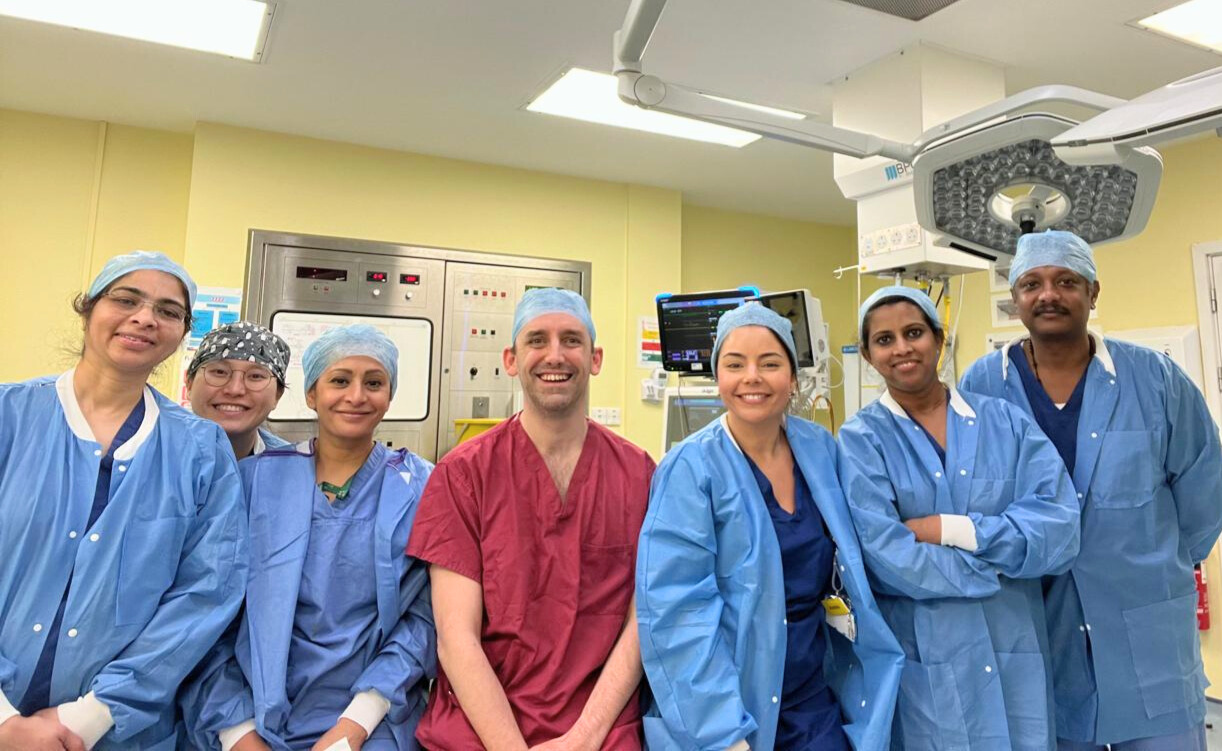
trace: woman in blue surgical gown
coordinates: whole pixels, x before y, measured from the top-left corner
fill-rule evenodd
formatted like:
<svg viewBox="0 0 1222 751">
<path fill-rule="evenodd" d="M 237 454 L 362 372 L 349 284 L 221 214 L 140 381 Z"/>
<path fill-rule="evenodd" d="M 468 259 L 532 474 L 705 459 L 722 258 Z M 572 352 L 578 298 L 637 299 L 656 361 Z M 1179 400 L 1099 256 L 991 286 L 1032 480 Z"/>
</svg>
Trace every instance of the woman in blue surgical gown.
<svg viewBox="0 0 1222 751">
<path fill-rule="evenodd" d="M 324 751 L 333 747 L 381 751 L 416 748 L 414 730 L 425 703 L 427 681 L 435 672 L 435 645 L 426 566 L 404 554 L 419 498 L 432 465 L 404 449 L 392 450 L 374 441 L 374 431 L 389 408 L 396 387 L 398 352 L 392 340 L 368 325 L 331 328 L 307 348 L 303 357 L 308 404 L 318 415 L 318 439 L 244 460 L 240 466 L 250 512 L 251 572 L 243 617 L 234 632 L 216 648 L 183 693 L 182 704 L 191 744 L 202 749 Z"/>
<path fill-rule="evenodd" d="M 712 358 L 720 394 L 729 412 L 670 451 L 656 470 L 638 551 L 636 592 L 641 651 L 653 699 L 644 721 L 647 746 L 652 749 L 740 749 L 800 751 L 882 751 L 889 746 L 891 721 L 903 656 L 869 591 L 858 542 L 836 476 L 834 439 L 822 428 L 785 413 L 795 386 L 796 354 L 789 321 L 755 302 L 726 313 L 720 320 Z"/>
<path fill-rule="evenodd" d="M 246 581 L 247 533 L 239 479 L 226 435 L 214 423 L 196 418 L 146 385 L 153 368 L 174 353 L 188 330 L 196 286 L 182 268 L 160 253 L 138 251 L 110 259 L 75 307 L 83 322 L 84 345 L 77 365 L 65 374 L 0 386 L 0 660 L 0 749 L 176 749 L 174 698 L 180 684 L 237 613 Z M 40 325 L 44 322 L 7 321 L 6 325 Z"/>
<path fill-rule="evenodd" d="M 845 425 L 839 433 L 841 479 L 865 555 L 866 565 L 880 608 L 907 654 L 893 728 L 894 748 L 912 751 L 1005 749 L 1044 751 L 1054 747 L 1048 643 L 1040 576 L 1066 571 L 1079 547 L 1079 506 L 1071 482 L 1055 447 L 1024 414 L 1001 399 L 959 393 L 938 381 L 937 366 L 944 338 L 936 310 L 925 293 L 906 287 L 887 287 L 873 294 L 861 307 L 860 328 L 862 353 L 884 378 L 888 390 Z"/>
</svg>

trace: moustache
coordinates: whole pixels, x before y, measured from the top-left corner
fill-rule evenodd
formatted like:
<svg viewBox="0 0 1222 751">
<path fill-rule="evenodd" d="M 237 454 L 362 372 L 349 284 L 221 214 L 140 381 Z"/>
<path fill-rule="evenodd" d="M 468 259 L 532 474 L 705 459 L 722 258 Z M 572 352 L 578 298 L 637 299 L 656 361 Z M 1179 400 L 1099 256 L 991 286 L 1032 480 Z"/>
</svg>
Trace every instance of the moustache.
<svg viewBox="0 0 1222 751">
<path fill-rule="evenodd" d="M 1039 315 L 1050 312 L 1062 315 L 1068 315 L 1069 311 L 1064 307 L 1056 305 L 1046 305 L 1044 306 L 1039 306 L 1033 310 L 1033 315 Z"/>
</svg>

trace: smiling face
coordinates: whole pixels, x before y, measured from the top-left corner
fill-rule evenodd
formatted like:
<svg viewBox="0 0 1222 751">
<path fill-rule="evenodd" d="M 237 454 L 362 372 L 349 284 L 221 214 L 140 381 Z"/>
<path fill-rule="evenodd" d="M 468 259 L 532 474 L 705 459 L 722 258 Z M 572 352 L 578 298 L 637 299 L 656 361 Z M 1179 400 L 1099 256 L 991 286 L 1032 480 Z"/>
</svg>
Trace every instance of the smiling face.
<svg viewBox="0 0 1222 751">
<path fill-rule="evenodd" d="M 1087 325 L 1091 308 L 1095 306 L 1100 290 L 1099 282 L 1090 282 L 1074 271 L 1059 266 L 1041 266 L 1029 270 L 1018 279 L 1011 291 L 1012 297 L 1018 308 L 1020 319 L 1034 338 L 1084 338 L 1087 334 Z"/>
<path fill-rule="evenodd" d="M 374 431 L 390 407 L 390 379 L 387 371 L 376 359 L 358 355 L 341 359 L 327 367 L 306 395 L 306 404 L 318 414 L 319 440 L 338 439 L 347 442 L 372 441 Z"/>
<path fill-rule="evenodd" d="M 549 313 L 529 321 L 523 326 L 513 347 L 503 350 L 503 361 L 507 374 L 518 378 L 522 386 L 527 409 L 552 417 L 563 417 L 579 412 L 584 415 L 587 409 L 589 377 L 600 372 L 603 353 L 601 348 L 593 347 L 587 329 L 577 318 L 565 313 Z"/>
<path fill-rule="evenodd" d="M 942 335 L 933 328 L 919 307 L 907 300 L 879 305 L 866 316 L 863 356 L 883 377 L 889 391 L 911 394 L 922 394 L 938 382 L 937 366 L 942 344 Z"/>
<path fill-rule="evenodd" d="M 283 390 L 270 371 L 264 366 L 242 360 L 220 359 L 207 362 L 191 377 L 188 387 L 192 410 L 195 414 L 218 423 L 232 439 L 251 435 L 276 407 Z"/>
<path fill-rule="evenodd" d="M 774 333 L 766 327 L 755 325 L 746 325 L 733 330 L 725 338 L 720 349 L 716 367 L 718 392 L 732 418 L 745 423 L 759 424 L 772 420 L 779 421 L 787 409 L 791 395 L 796 387 L 796 377 L 785 347 Z"/>
<path fill-rule="evenodd" d="M 83 358 L 91 361 L 97 367 L 145 377 L 175 351 L 186 333 L 187 296 L 180 280 L 170 274 L 153 270 L 139 270 L 120 277 L 97 297 L 91 311 L 85 317 L 85 345 Z"/>
</svg>

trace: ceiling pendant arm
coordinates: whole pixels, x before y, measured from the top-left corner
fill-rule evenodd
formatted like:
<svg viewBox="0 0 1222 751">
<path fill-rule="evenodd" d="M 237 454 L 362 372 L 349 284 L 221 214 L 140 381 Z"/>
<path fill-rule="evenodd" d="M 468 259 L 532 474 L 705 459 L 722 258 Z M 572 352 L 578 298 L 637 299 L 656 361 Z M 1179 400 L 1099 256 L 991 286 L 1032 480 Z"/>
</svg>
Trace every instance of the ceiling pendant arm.
<svg viewBox="0 0 1222 751">
<path fill-rule="evenodd" d="M 711 99 L 699 91 L 663 81 L 656 76 L 642 73 L 642 57 L 666 5 L 666 0 L 632 0 L 623 25 L 614 35 L 613 69 L 618 81 L 618 96 L 629 104 L 754 133 L 766 137 L 855 157 L 881 156 L 909 163 L 917 152 L 912 146 L 873 135 L 808 120 L 799 122 Z"/>
</svg>

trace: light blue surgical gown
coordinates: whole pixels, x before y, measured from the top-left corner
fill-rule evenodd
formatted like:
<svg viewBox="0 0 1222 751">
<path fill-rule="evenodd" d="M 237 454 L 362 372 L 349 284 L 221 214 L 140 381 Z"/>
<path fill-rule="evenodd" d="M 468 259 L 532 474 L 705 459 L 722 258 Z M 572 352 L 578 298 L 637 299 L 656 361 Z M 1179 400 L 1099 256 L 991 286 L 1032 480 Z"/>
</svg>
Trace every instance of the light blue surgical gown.
<svg viewBox="0 0 1222 751">
<path fill-rule="evenodd" d="M 389 712 L 368 739 L 365 749 L 415 749 L 414 729 L 424 708 L 427 680 L 435 674 L 436 648 L 426 565 L 404 554 L 419 498 L 433 466 L 405 449 L 393 451 L 378 443 L 354 478 L 347 498 L 330 505 L 315 485 L 314 458 L 309 441 L 293 447 L 266 451 L 239 464 L 250 508 L 251 570 L 243 618 L 185 687 L 181 700 L 190 742 L 197 748 L 219 748 L 217 732 L 254 718 L 258 734 L 274 749 L 306 749 L 336 723 L 354 695 L 372 688 L 392 703 Z"/>
<path fill-rule="evenodd" d="M 0 386 L 0 564 L 0 689 L 14 705 L 20 704 L 64 593 L 71 578 L 52 674 L 51 704 L 70 702 L 90 691 L 109 708 L 115 724 L 94 749 L 175 749 L 174 698 L 181 682 L 222 633 L 239 609 L 247 572 L 247 531 L 239 478 L 227 437 L 216 424 L 193 416 L 148 387 L 145 392 L 145 416 L 137 432 L 115 452 L 108 504 L 91 528 L 84 530 L 93 502 L 103 448 L 94 440 L 74 395 L 72 373 Z"/>
<path fill-rule="evenodd" d="M 1206 558 L 1222 529 L 1222 454 L 1217 431 L 1201 394 L 1183 372 L 1163 354 L 1127 343 L 1095 336 L 1096 353 L 1084 374 L 1087 381 L 1077 433 L 1077 451 L 1073 481 L 1083 506 L 1081 551 L 1071 571 L 1050 582 L 1046 595 L 1055 679 L 1058 736 L 1066 739 L 1102 743 L 1176 734 L 1200 725 L 1204 721 L 1206 687 L 1195 617 L 1196 602 L 1193 564 Z M 964 389 L 1005 398 L 1030 414 L 1031 406 L 1005 349 L 982 358 L 969 368 L 962 381 Z"/>
<path fill-rule="evenodd" d="M 1023 413 L 1000 399 L 950 392 L 944 466 L 922 428 L 886 393 L 849 420 L 840 431 L 840 476 L 865 555 L 866 565 L 880 608 L 907 655 L 897 706 L 893 748 L 919 751 L 942 749 L 1047 751 L 1054 744 L 1047 639 L 1040 576 L 1067 570 L 1079 548 L 1079 507 L 1064 465 L 1054 446 Z M 936 514 L 968 516 L 976 534 L 976 551 L 918 542 L 902 521 Z"/>
<path fill-rule="evenodd" d="M 748 463 L 725 426 L 725 417 L 698 431 L 665 455 L 653 478 L 650 502 L 638 549 L 636 576 L 637 610 L 642 656 L 653 700 L 644 719 L 646 745 L 652 749 L 702 749 L 721 751 L 744 739 L 756 751 L 770 751 L 774 748 L 786 656 L 786 601 L 781 554 L 772 519 Z M 835 565 L 856 616 L 857 638 L 854 644 L 828 627 L 825 677 L 836 695 L 845 718 L 844 731 L 858 751 L 881 751 L 887 748 L 903 653 L 883 620 L 866 581 L 860 549 L 837 478 L 835 442 L 825 429 L 793 416 L 786 423 L 787 440 L 837 548 Z"/>
<path fill-rule="evenodd" d="M 292 445 L 290 442 L 273 433 L 269 430 L 265 428 L 258 428 L 258 438 L 263 442 L 263 450 L 274 449 L 281 449 Z M 257 450 L 256 453 L 262 453 Z"/>
</svg>

